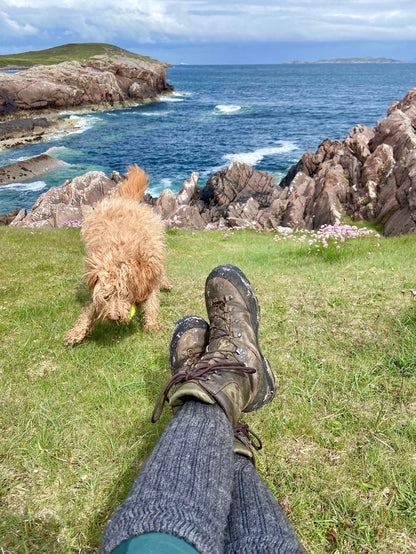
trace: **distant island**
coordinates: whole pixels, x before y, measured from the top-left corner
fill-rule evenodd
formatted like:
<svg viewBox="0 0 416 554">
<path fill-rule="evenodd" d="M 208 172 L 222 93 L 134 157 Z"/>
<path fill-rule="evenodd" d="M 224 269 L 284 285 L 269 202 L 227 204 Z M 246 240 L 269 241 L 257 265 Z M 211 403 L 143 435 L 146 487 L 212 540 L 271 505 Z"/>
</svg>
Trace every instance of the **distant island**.
<svg viewBox="0 0 416 554">
<path fill-rule="evenodd" d="M 307 61 L 295 60 L 284 62 L 286 64 L 349 64 L 356 64 L 377 63 L 381 64 L 394 63 L 407 63 L 404 61 L 381 57 L 360 57 L 358 58 L 355 57 L 351 58 L 338 58 L 325 60 L 311 61 Z"/>
</svg>

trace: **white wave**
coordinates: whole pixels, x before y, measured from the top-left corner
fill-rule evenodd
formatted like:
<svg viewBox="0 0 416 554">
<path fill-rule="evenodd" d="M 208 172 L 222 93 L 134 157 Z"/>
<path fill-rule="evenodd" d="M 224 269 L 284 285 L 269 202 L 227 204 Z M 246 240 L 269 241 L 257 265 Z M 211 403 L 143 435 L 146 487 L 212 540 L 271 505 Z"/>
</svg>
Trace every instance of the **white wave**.
<svg viewBox="0 0 416 554">
<path fill-rule="evenodd" d="M 46 150 L 44 153 L 45 154 L 53 156 L 57 156 L 67 151 L 68 149 L 67 147 L 63 146 L 53 146 Z"/>
<path fill-rule="evenodd" d="M 163 110 L 165 111 L 144 112 L 140 112 L 139 116 L 151 117 L 164 116 L 168 115 L 173 112 L 167 110 Z"/>
<path fill-rule="evenodd" d="M 98 123 L 102 121 L 99 117 L 93 116 L 88 115 L 88 116 L 81 117 L 74 115 L 76 116 L 70 116 L 70 119 L 78 119 L 77 126 L 71 133 L 80 134 L 92 128 Z"/>
<path fill-rule="evenodd" d="M 238 105 L 234 105 L 230 104 L 232 105 L 219 105 L 215 106 L 215 111 L 218 112 L 222 114 L 229 114 L 237 112 L 241 110 L 243 106 Z"/>
<path fill-rule="evenodd" d="M 35 181 L 30 183 L 19 183 L 19 182 L 3 185 L 0 188 L 0 192 L 3 190 L 15 190 L 20 192 L 33 191 L 40 191 L 48 185 L 43 181 Z"/>
<path fill-rule="evenodd" d="M 164 96 L 159 100 L 162 102 L 183 102 L 184 99 L 182 98 L 174 98 L 171 96 Z"/>
<path fill-rule="evenodd" d="M 172 181 L 173 182 L 171 178 L 165 178 L 167 177 L 160 179 L 160 186 L 162 186 L 164 188 L 168 188 L 172 185 Z"/>
<path fill-rule="evenodd" d="M 186 96 L 182 93 L 177 93 L 179 94 L 174 94 L 167 96 L 162 96 L 158 99 L 162 102 L 183 102 L 184 100 L 184 96 Z"/>
<path fill-rule="evenodd" d="M 172 179 L 168 178 L 163 178 L 157 183 L 153 184 L 149 187 L 148 192 L 153 196 L 158 196 L 163 190 L 167 188 L 171 188 L 173 183 Z"/>
<path fill-rule="evenodd" d="M 263 160 L 264 157 L 280 154 L 287 153 L 297 149 L 297 146 L 293 142 L 289 141 L 281 141 L 278 146 L 267 147 L 258 149 L 252 152 L 245 152 L 233 154 L 227 154 L 223 156 L 223 159 L 228 162 L 237 162 L 246 163 L 249 165 L 254 166 Z"/>
</svg>

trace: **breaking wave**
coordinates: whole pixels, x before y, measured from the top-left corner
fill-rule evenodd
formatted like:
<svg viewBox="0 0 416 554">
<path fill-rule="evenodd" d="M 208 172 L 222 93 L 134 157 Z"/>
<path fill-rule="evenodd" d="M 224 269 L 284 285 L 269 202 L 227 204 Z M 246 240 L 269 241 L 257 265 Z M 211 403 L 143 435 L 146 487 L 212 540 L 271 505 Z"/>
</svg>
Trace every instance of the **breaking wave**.
<svg viewBox="0 0 416 554">
<path fill-rule="evenodd" d="M 226 162 L 239 162 L 254 166 L 262 161 L 265 157 L 270 156 L 288 153 L 298 149 L 295 143 L 288 141 L 279 141 L 278 145 L 274 146 L 257 149 L 251 152 L 244 152 L 224 155 L 223 158 Z"/>
</svg>

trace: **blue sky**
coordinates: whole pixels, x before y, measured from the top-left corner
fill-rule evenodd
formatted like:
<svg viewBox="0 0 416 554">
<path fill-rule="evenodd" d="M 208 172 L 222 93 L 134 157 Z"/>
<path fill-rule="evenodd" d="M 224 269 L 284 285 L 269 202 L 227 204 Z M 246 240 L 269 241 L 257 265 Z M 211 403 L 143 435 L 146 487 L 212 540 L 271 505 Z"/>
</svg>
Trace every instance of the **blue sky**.
<svg viewBox="0 0 416 554">
<path fill-rule="evenodd" d="M 237 0 L 120 0 L 62 0 L 58 3 L 47 0 L 0 0 L 0 54 L 37 50 L 72 42 L 106 42 L 174 64 L 273 63 L 280 63 L 290 60 L 315 60 L 339 57 L 356 57 L 367 56 L 386 57 L 416 62 L 416 0 L 352 0 L 340 4 L 327 0 Z"/>
</svg>

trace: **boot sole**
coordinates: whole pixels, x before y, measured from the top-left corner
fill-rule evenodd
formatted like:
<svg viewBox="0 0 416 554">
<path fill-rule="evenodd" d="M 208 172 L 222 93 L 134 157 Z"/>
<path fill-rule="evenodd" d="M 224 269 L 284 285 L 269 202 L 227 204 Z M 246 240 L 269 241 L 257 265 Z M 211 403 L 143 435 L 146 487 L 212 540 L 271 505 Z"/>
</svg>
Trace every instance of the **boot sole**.
<svg viewBox="0 0 416 554">
<path fill-rule="evenodd" d="M 263 387 L 258 388 L 261 390 L 267 389 L 264 398 L 255 399 L 244 411 L 253 411 L 258 409 L 271 402 L 275 394 L 275 379 L 269 363 L 261 351 L 258 339 L 258 334 L 260 318 L 260 308 L 258 300 L 250 283 L 246 276 L 238 267 L 228 264 L 224 264 L 213 269 L 206 280 L 206 287 L 211 279 L 216 278 L 221 278 L 230 282 L 237 290 L 245 301 L 247 309 L 250 315 L 251 324 L 255 332 L 256 340 L 256 346 L 262 361 L 263 369 Z"/>
</svg>

